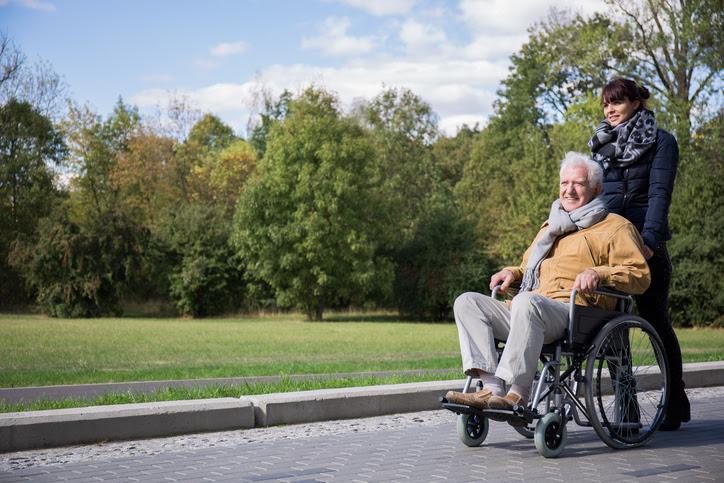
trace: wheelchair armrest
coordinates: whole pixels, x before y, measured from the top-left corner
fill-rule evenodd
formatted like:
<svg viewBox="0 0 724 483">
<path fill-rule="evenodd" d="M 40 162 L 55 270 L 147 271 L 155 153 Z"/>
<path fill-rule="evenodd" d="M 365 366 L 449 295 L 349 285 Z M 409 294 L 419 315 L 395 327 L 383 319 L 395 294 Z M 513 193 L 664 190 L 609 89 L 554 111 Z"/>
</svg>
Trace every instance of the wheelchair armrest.
<svg viewBox="0 0 724 483">
<path fill-rule="evenodd" d="M 610 288 L 604 287 L 600 287 L 594 291 L 594 293 L 611 296 L 620 299 L 627 300 L 632 300 L 632 296 L 630 294 Z"/>
<path fill-rule="evenodd" d="M 600 287 L 593 291 L 594 294 L 609 296 L 617 299 L 623 304 L 621 313 L 630 313 L 633 305 L 633 296 L 617 290 L 605 287 Z M 569 346 L 573 345 L 574 328 L 573 325 L 576 319 L 576 312 L 577 308 L 575 301 L 577 293 L 577 289 L 572 289 L 569 301 L 569 315 L 567 339 Z"/>
</svg>

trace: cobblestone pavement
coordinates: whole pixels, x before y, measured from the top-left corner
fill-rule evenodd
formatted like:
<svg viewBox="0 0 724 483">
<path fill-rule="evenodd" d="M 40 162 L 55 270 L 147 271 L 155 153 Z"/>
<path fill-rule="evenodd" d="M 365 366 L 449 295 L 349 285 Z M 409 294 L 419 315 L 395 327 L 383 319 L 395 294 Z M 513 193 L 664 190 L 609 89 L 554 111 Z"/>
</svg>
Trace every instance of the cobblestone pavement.
<svg viewBox="0 0 724 483">
<path fill-rule="evenodd" d="M 545 459 L 538 455 L 531 440 L 524 439 L 505 423 L 491 423 L 490 433 L 484 445 L 478 448 L 467 448 L 457 438 L 454 415 L 445 410 L 372 418 L 145 440 L 0 454 L 0 482 L 23 481 L 288 481 L 302 482 L 351 481 L 525 481 L 658 482 L 669 481 L 700 482 L 724 481 L 724 387 L 689 390 L 693 420 L 677 432 L 657 434 L 649 446 L 625 451 L 611 450 L 600 441 L 592 429 L 569 425 L 568 445 L 559 459 Z"/>
</svg>

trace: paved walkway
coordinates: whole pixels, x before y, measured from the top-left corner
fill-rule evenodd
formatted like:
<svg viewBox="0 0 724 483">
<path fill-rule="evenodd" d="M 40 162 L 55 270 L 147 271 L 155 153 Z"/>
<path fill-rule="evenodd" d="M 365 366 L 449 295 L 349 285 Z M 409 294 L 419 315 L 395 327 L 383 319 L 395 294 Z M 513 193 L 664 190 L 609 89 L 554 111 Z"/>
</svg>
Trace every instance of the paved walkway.
<svg viewBox="0 0 724 483">
<path fill-rule="evenodd" d="M 559 459 L 547 460 L 539 456 L 530 440 L 525 440 L 504 423 L 492 423 L 488 440 L 481 448 L 468 448 L 459 442 L 455 428 L 455 416 L 445 410 L 373 418 L 258 429 L 4 454 L 0 455 L 0 482 L 23 481 L 303 481 L 533 481 L 650 482 L 669 481 L 700 482 L 724 481 L 724 387 L 689 390 L 694 420 L 678 432 L 658 434 L 648 446 L 628 451 L 613 451 L 599 441 L 592 429 L 570 425 L 568 446 Z"/>
</svg>

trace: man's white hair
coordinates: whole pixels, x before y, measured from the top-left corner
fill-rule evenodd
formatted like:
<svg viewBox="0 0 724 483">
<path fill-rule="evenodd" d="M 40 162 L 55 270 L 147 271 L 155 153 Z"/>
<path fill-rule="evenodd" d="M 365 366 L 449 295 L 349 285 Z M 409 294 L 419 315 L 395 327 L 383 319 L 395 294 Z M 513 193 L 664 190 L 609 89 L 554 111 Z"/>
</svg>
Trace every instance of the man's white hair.
<svg viewBox="0 0 724 483">
<path fill-rule="evenodd" d="M 582 166 L 586 168 L 589 187 L 595 188 L 603 185 L 603 171 L 600 165 L 592 160 L 584 154 L 578 152 L 568 151 L 561 162 L 560 177 L 562 177 L 565 170 L 572 167 Z"/>
</svg>

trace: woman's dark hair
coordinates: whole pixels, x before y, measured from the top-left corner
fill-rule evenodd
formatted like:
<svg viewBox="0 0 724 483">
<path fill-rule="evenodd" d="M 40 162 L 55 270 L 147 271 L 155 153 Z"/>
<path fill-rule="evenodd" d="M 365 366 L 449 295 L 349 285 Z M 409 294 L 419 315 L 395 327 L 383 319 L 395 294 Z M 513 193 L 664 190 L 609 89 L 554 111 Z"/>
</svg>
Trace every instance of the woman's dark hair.
<svg viewBox="0 0 724 483">
<path fill-rule="evenodd" d="M 640 101 L 640 105 L 639 109 L 644 109 L 646 106 L 646 101 L 650 96 L 649 90 L 642 86 L 638 85 L 634 80 L 623 78 L 615 78 L 606 84 L 602 91 L 601 98 L 602 103 L 607 102 L 620 101 L 627 97 L 631 102 Z"/>
</svg>

